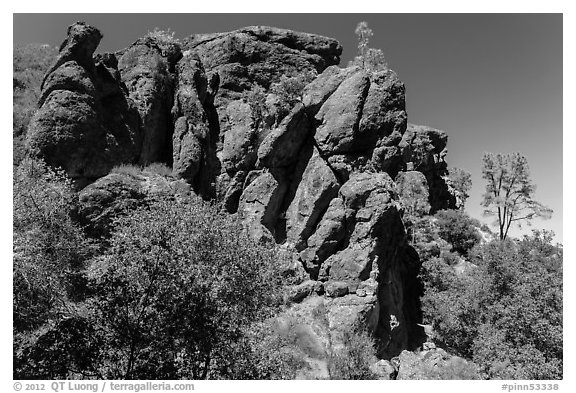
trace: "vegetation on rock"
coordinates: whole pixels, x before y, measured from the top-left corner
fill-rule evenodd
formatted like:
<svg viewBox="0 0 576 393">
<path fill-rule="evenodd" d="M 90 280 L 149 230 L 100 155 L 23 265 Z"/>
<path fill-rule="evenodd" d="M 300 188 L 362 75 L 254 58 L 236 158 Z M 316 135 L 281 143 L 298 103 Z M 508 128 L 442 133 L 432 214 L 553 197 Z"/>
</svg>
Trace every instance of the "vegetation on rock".
<svg viewBox="0 0 576 393">
<path fill-rule="evenodd" d="M 355 32 L 358 38 L 358 54 L 350 63 L 350 65 L 359 65 L 364 69 L 371 72 L 375 72 L 387 70 L 388 66 L 382 49 L 369 48 L 369 38 L 373 36 L 373 32 L 369 27 L 367 22 L 363 21 L 358 23 Z"/>
</svg>

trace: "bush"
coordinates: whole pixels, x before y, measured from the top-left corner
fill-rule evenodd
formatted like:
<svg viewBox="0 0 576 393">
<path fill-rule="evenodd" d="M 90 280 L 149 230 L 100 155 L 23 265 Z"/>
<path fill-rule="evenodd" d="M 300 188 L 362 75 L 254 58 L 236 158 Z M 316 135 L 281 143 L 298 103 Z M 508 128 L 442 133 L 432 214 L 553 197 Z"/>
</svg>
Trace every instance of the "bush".
<svg viewBox="0 0 576 393">
<path fill-rule="evenodd" d="M 195 199 L 185 202 L 155 201 L 117 220 L 109 248 L 91 263 L 87 275 L 91 296 L 83 302 L 68 307 L 68 312 L 49 326 L 36 337 L 26 353 L 35 355 L 27 374 L 61 379 L 82 376 L 96 376 L 107 379 L 190 379 L 223 378 L 233 375 L 246 356 L 234 352 L 238 342 L 245 342 L 246 331 L 254 323 L 269 317 L 280 303 L 278 274 L 275 267 L 278 262 L 275 253 L 256 245 L 243 235 L 239 223 L 207 203 Z M 74 348 L 74 353 L 84 355 L 59 357 L 62 348 Z M 62 332 L 62 324 L 69 319 L 78 321 Z M 49 371 L 40 366 L 54 362 Z"/>
<path fill-rule="evenodd" d="M 179 43 L 179 39 L 175 38 L 175 32 L 169 28 L 166 30 L 160 29 L 156 26 L 153 31 L 149 31 L 146 36 L 147 37 L 151 38 L 161 45 L 168 45 L 172 44 Z"/>
<path fill-rule="evenodd" d="M 452 251 L 458 252 L 461 255 L 466 256 L 468 252 L 476 244 L 482 240 L 477 228 L 480 227 L 480 222 L 472 218 L 462 210 L 440 210 L 435 215 L 439 236 L 452 245 Z"/>
<path fill-rule="evenodd" d="M 20 47 L 13 48 L 13 136 L 20 136 L 24 134 L 33 115 L 37 108 L 37 104 L 40 93 L 40 88 L 44 75 L 57 56 L 57 50 L 47 45 L 39 45 L 32 44 Z"/>
<path fill-rule="evenodd" d="M 144 170 L 145 170 L 152 173 L 157 174 L 164 177 L 168 177 L 173 176 L 172 168 L 163 163 L 152 163 L 145 167 Z"/>
<path fill-rule="evenodd" d="M 526 236 L 521 240 L 493 241 L 487 244 L 475 247 L 474 258 L 470 261 L 479 266 L 462 275 L 457 276 L 444 260 L 438 258 L 423 262 L 422 278 L 425 282 L 426 290 L 422 302 L 425 319 L 432 324 L 438 341 L 481 366 L 483 373 L 489 378 L 520 379 L 557 379 L 562 377 L 562 248 L 551 244 L 552 237 L 548 232 L 536 232 L 531 236 Z"/>
<path fill-rule="evenodd" d="M 136 177 L 140 176 L 142 173 L 143 169 L 141 166 L 130 164 L 122 164 L 115 166 L 111 169 L 110 173 L 129 175 L 129 176 Z"/>
<path fill-rule="evenodd" d="M 343 332 L 343 348 L 331 351 L 329 359 L 329 367 L 330 379 L 345 380 L 366 380 L 377 379 L 377 375 L 371 370 L 371 366 L 377 361 L 374 341 L 368 333 L 360 329 L 348 330 Z"/>
<path fill-rule="evenodd" d="M 38 337 L 45 333 L 49 333 L 55 321 L 61 320 L 68 311 L 71 302 L 82 300 L 88 293 L 82 271 L 95 249 L 72 219 L 72 213 L 75 209 L 75 195 L 70 181 L 63 172 L 50 169 L 43 161 L 25 157 L 15 169 L 13 179 L 13 319 L 14 345 L 14 377 L 20 379 L 43 378 L 47 376 L 44 365 L 52 361 L 47 359 L 42 363 L 35 360 L 39 351 L 37 343 Z"/>
</svg>

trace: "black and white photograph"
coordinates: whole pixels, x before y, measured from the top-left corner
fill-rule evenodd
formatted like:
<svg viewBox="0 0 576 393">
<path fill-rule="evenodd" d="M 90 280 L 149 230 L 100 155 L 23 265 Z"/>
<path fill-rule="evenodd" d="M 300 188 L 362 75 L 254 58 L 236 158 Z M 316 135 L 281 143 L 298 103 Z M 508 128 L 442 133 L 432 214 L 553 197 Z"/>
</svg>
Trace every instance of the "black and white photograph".
<svg viewBox="0 0 576 393">
<path fill-rule="evenodd" d="M 6 289 L 12 284 L 12 366 L 10 387 L 17 391 L 205 390 L 195 381 L 214 380 L 380 380 L 386 390 L 405 380 L 473 380 L 476 385 L 499 380 L 484 391 L 561 390 L 564 372 L 563 249 L 563 13 L 381 13 L 375 12 L 321 13 L 139 13 L 136 7 L 132 13 L 13 13 L 12 276 L 6 271 Z M 303 390 L 323 389 L 314 383 Z"/>
</svg>

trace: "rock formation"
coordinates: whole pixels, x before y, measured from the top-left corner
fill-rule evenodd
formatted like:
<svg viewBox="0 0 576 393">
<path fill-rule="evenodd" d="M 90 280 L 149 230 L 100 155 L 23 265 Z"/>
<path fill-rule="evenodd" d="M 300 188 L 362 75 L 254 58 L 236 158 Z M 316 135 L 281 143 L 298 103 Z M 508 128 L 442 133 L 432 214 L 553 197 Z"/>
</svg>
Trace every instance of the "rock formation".
<svg viewBox="0 0 576 393">
<path fill-rule="evenodd" d="M 407 240 L 395 180 L 400 172 L 418 171 L 423 183 L 427 183 L 432 211 L 455 206 L 455 199 L 446 180 L 446 135 L 443 131 L 407 124 L 404 85 L 393 70 L 368 72 L 358 67 L 338 68 L 342 47 L 334 39 L 269 27 L 249 27 L 226 33 L 194 35 L 177 44 L 147 37 L 118 53 L 92 56 L 101 37 L 97 30 L 80 22 L 71 26 L 57 61 L 45 79 L 39 110 L 31 124 L 28 141 L 51 165 L 61 166 L 81 184 L 101 178 L 80 192 L 81 215 L 97 231 L 105 231 L 105 224 L 121 200 L 137 202 L 145 194 L 150 178 L 131 178 L 107 172 L 118 163 L 164 162 L 172 166 L 174 174 L 204 198 L 219 198 L 230 213 L 237 213 L 247 230 L 258 241 L 282 245 L 306 271 L 307 278 L 287 295 L 296 310 L 311 301 L 323 303 L 336 338 L 342 328 L 359 321 L 371 329 L 378 341 L 378 353 L 383 358 L 395 357 L 404 349 L 415 347 L 422 336 L 419 307 L 418 256 Z M 303 74 L 312 75 L 297 104 L 280 116 L 274 89 L 285 77 L 297 77 Z M 262 105 L 265 114 L 255 112 L 255 104 Z M 251 98 L 264 95 L 256 104 Z"/>
</svg>

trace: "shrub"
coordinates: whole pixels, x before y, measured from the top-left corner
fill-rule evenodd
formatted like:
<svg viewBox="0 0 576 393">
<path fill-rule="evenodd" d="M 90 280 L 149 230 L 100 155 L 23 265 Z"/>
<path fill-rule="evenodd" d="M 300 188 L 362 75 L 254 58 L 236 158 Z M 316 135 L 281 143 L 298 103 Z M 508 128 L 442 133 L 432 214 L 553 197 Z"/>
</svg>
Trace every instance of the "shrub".
<svg viewBox="0 0 576 393">
<path fill-rule="evenodd" d="M 56 58 L 57 54 L 57 50 L 47 45 L 39 45 L 32 44 L 20 47 L 13 48 L 13 136 L 20 136 L 24 134 L 29 123 L 33 115 L 37 108 L 37 104 L 40 93 L 40 86 L 45 73 Z"/>
<path fill-rule="evenodd" d="M 261 85 L 255 84 L 251 89 L 243 92 L 243 97 L 244 101 L 248 103 L 250 107 L 251 113 L 251 117 L 254 123 L 254 128 L 257 129 L 264 126 L 265 122 L 264 120 L 268 112 L 266 101 L 266 91 Z"/>
<path fill-rule="evenodd" d="M 26 157 L 15 169 L 13 179 L 13 319 L 14 345 L 14 377 L 22 379 L 41 378 L 47 376 L 42 365 L 36 362 L 35 357 L 38 352 L 37 339 L 42 333 L 48 332 L 53 321 L 60 320 L 67 312 L 70 302 L 81 300 L 88 294 L 82 274 L 85 265 L 95 249 L 72 219 L 72 213 L 75 208 L 75 197 L 71 182 L 63 172 L 51 169 L 42 161 Z M 44 365 L 50 363 L 50 359 L 45 359 Z"/>
<path fill-rule="evenodd" d="M 468 214 L 461 210 L 439 210 L 435 215 L 439 236 L 451 244 L 453 251 L 465 256 L 471 248 L 482 239 L 477 228 L 481 226 L 479 221 L 471 218 Z"/>
<path fill-rule="evenodd" d="M 153 31 L 149 31 L 146 36 L 147 37 L 151 38 L 160 44 L 165 45 L 173 44 L 175 43 L 179 43 L 179 40 L 175 36 L 175 32 L 169 28 L 166 30 L 160 29 L 156 26 Z"/>
<path fill-rule="evenodd" d="M 354 329 L 343 331 L 343 347 L 340 349 L 332 350 L 329 359 L 329 366 L 330 379 L 345 380 L 364 380 L 377 379 L 377 375 L 371 370 L 371 366 L 377 361 L 374 341 L 368 333 L 360 329 Z"/>
<path fill-rule="evenodd" d="M 534 232 L 533 236 L 526 236 L 521 240 L 494 241 L 475 248 L 473 261 L 478 267 L 458 277 L 441 258 L 424 262 L 422 275 L 426 285 L 426 291 L 422 301 L 425 319 L 433 325 L 438 341 L 478 364 L 488 378 L 523 379 L 556 379 L 562 377 L 562 248 L 551 244 L 551 235 L 546 232 Z"/>
<path fill-rule="evenodd" d="M 163 163 L 152 163 L 147 166 L 143 169 L 145 170 L 152 173 L 157 174 L 161 176 L 168 177 L 173 176 L 172 168 L 171 168 L 167 165 Z"/>
<path fill-rule="evenodd" d="M 115 379 L 188 379 L 225 378 L 233 374 L 244 356 L 233 352 L 237 342 L 245 342 L 246 331 L 255 322 L 269 317 L 280 303 L 276 253 L 255 244 L 242 234 L 240 223 L 201 200 L 191 199 L 186 202 L 153 201 L 129 215 L 118 219 L 108 249 L 91 263 L 87 274 L 91 297 L 69 309 L 67 313 L 39 335 L 28 353 L 33 353 L 38 375 L 65 378 L 81 375 Z M 73 348 L 84 356 L 57 357 L 61 348 Z M 62 332 L 62 322 L 71 318 L 79 321 Z M 46 371 L 39 366 L 47 363 L 54 360 L 53 369 Z M 73 326 L 82 327 L 82 332 L 75 331 Z"/>
<path fill-rule="evenodd" d="M 140 176 L 142 173 L 143 169 L 142 167 L 138 165 L 128 164 L 121 164 L 116 166 L 111 169 L 110 173 L 129 175 L 129 176 L 136 177 Z"/>
<path fill-rule="evenodd" d="M 279 81 L 271 85 L 269 91 L 270 93 L 275 95 L 278 101 L 275 116 L 275 124 L 279 124 L 295 105 L 303 100 L 303 93 L 305 86 L 315 78 L 315 73 L 311 72 L 303 72 L 303 73 L 290 77 L 282 75 Z"/>
</svg>

